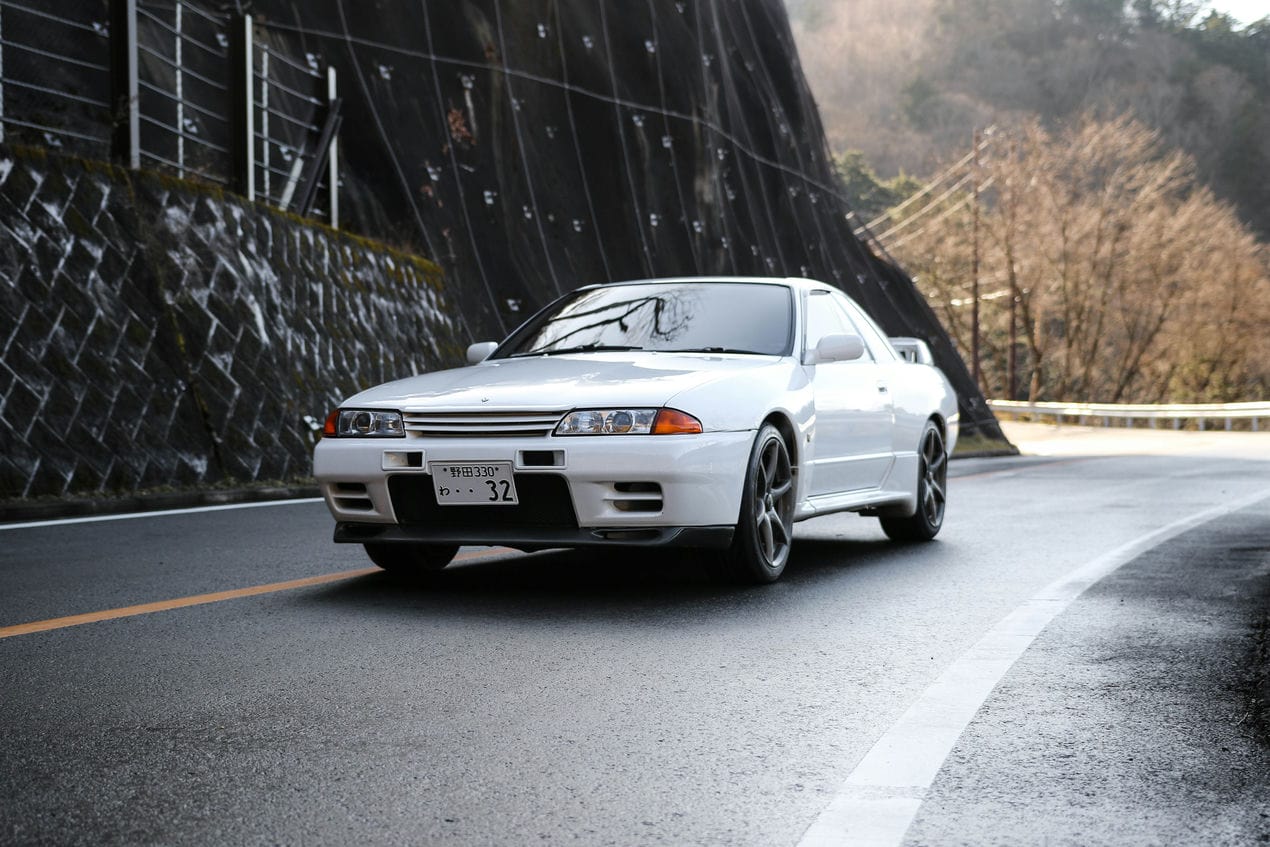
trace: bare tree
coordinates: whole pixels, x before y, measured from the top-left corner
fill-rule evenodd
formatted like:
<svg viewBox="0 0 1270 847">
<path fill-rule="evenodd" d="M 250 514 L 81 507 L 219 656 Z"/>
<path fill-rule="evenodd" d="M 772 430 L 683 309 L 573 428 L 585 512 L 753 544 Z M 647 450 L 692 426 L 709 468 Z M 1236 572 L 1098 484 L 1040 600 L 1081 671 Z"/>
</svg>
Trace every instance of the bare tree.
<svg viewBox="0 0 1270 847">
<path fill-rule="evenodd" d="M 1028 374 L 1028 398 L 1111 402 L 1258 399 L 1270 392 L 1270 351 L 1264 327 L 1270 325 L 1270 264 L 1267 253 L 1231 211 L 1198 182 L 1193 159 L 1164 145 L 1156 133 L 1127 118 L 1105 121 L 1090 116 L 1055 134 L 1034 121 L 998 136 L 982 165 L 981 183 L 992 187 L 982 194 L 980 260 L 982 368 L 986 392 L 1007 395 L 1011 355 Z M 971 349 L 969 207 L 929 211 L 927 222 L 915 222 L 899 251 L 964 351 Z"/>
</svg>

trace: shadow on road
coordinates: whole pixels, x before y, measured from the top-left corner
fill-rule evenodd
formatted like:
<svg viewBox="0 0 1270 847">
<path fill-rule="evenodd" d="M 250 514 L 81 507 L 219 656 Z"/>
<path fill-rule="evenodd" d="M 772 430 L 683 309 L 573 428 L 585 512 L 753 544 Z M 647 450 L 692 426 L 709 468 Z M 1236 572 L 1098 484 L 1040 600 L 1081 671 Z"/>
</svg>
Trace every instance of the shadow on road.
<svg viewBox="0 0 1270 847">
<path fill-rule="evenodd" d="M 905 568 L 929 566 L 940 545 L 902 546 L 885 541 L 818 537 L 796 539 L 789 567 L 779 582 L 765 586 L 736 584 L 718 575 L 705 554 L 675 550 L 574 550 L 519 554 L 458 562 L 441 572 L 414 579 L 379 572 L 303 594 L 303 602 L 344 606 L 362 611 L 425 611 L 431 613 L 526 618 L 561 615 L 572 618 L 638 615 L 658 619 L 666 612 L 676 616 L 689 609 L 713 616 L 742 609 L 781 608 L 802 602 L 808 591 L 817 592 L 854 573 L 877 568 Z"/>
</svg>

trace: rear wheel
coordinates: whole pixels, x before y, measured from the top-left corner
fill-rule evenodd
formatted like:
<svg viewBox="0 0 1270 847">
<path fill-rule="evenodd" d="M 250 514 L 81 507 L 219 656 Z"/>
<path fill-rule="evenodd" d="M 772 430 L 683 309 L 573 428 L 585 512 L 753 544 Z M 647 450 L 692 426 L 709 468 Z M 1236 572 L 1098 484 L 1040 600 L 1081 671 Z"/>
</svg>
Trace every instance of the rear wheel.
<svg viewBox="0 0 1270 847">
<path fill-rule="evenodd" d="M 365 543 L 364 548 L 371 560 L 380 567 L 395 574 L 406 575 L 435 572 L 444 569 L 453 559 L 459 549 L 458 545 L 415 543 Z"/>
<path fill-rule="evenodd" d="M 918 451 L 919 463 L 916 495 L 917 499 L 917 510 L 913 515 L 905 517 L 881 516 L 880 521 L 883 530 L 890 539 L 901 541 L 929 541 L 937 535 L 942 525 L 946 503 L 947 479 L 947 458 L 943 436 L 934 421 L 928 421 L 923 431 Z"/>
<path fill-rule="evenodd" d="M 794 508 L 793 474 L 788 449 L 779 431 L 771 425 L 764 425 L 759 431 L 747 468 L 740 513 L 732 544 L 725 558 L 730 575 L 745 582 L 770 583 L 780 578 L 790 554 Z"/>
</svg>

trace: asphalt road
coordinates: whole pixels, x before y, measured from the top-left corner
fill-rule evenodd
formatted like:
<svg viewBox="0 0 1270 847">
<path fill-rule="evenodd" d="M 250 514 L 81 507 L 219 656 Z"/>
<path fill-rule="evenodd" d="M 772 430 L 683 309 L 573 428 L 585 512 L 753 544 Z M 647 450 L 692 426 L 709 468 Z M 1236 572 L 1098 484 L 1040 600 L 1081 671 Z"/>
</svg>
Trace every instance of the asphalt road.
<svg viewBox="0 0 1270 847">
<path fill-rule="evenodd" d="M 694 561 L 665 554 L 515 554 L 476 550 L 428 584 L 407 584 L 377 573 L 19 634 L 13 626 L 367 568 L 359 550 L 330 544 L 331 523 L 321 504 L 307 503 L 0 530 L 0 844 L 809 844 L 833 843 L 988 844 L 1246 844 L 1270 840 L 1270 754 L 1264 724 L 1266 610 L 1270 605 L 1270 435 L 1092 435 L 1081 450 L 1073 428 L 1061 434 L 1016 430 L 1014 438 L 1046 456 L 954 462 L 946 529 L 932 545 L 894 546 L 870 519 L 841 515 L 800 524 L 791 566 L 779 584 L 756 589 L 720 586 Z"/>
</svg>

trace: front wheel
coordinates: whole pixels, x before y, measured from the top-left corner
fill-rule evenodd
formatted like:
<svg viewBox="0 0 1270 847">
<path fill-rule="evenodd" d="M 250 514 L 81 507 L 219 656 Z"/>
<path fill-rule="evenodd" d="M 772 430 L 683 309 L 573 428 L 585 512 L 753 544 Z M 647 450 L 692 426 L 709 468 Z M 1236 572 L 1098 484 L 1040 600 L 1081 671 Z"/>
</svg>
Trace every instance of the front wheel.
<svg viewBox="0 0 1270 847">
<path fill-rule="evenodd" d="M 943 436 L 934 421 L 927 421 L 922 434 L 918 453 L 919 461 L 916 495 L 917 509 L 913 515 L 905 517 L 880 516 L 881 527 L 887 536 L 896 541 L 928 541 L 934 538 L 941 529 L 945 511 L 947 484 L 947 457 Z"/>
<path fill-rule="evenodd" d="M 414 575 L 439 571 L 445 568 L 453 559 L 459 549 L 458 545 L 452 545 L 417 543 L 365 543 L 364 547 L 367 554 L 376 565 L 395 574 Z"/>
<path fill-rule="evenodd" d="M 771 425 L 764 425 L 759 431 L 747 467 L 739 519 L 731 547 L 724 558 L 731 576 L 746 582 L 759 583 L 773 583 L 783 572 L 790 554 L 794 508 L 793 474 L 788 449 L 779 431 Z"/>
</svg>

